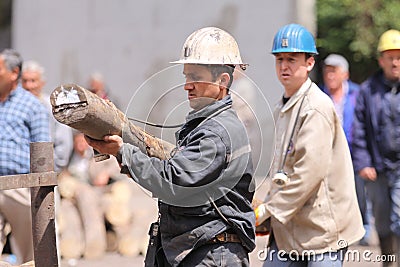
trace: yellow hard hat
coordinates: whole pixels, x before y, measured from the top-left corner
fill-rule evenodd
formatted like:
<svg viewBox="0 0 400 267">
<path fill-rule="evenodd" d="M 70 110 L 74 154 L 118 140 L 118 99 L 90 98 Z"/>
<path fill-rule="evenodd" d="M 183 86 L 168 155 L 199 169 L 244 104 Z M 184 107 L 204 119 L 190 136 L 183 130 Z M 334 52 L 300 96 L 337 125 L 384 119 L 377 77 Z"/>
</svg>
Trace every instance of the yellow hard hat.
<svg viewBox="0 0 400 267">
<path fill-rule="evenodd" d="M 225 31 L 215 27 L 206 27 L 193 32 L 186 40 L 183 46 L 180 58 L 179 60 L 171 62 L 169 63 L 208 64 L 217 64 L 238 65 L 242 68 L 245 68 L 245 65 L 242 61 L 237 43 L 231 35 Z"/>
<path fill-rule="evenodd" d="M 387 31 L 382 34 L 379 41 L 377 50 L 379 51 L 377 52 L 382 52 L 387 50 L 391 50 L 400 49 L 400 31 L 392 29 Z"/>
</svg>

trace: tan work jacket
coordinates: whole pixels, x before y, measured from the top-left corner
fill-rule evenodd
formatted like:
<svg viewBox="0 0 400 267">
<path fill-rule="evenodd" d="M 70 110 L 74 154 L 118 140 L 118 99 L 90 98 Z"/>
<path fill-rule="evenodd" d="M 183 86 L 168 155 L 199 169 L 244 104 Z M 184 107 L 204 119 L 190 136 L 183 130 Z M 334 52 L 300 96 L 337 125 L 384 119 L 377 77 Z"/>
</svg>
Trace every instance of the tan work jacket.
<svg viewBox="0 0 400 267">
<path fill-rule="evenodd" d="M 353 168 L 350 153 L 345 135 L 331 99 L 318 88 L 309 78 L 283 107 L 281 100 L 276 107 L 274 115 L 276 124 L 275 149 L 274 158 L 270 174 L 271 177 L 280 169 L 283 161 L 303 96 L 304 100 L 294 132 L 288 155 L 283 169 L 290 178 L 285 187 L 279 187 L 271 182 L 271 178 L 266 180 L 271 183 L 270 191 L 267 195 L 266 204 L 268 211 L 272 214 L 271 221 L 271 226 L 278 248 L 287 252 L 296 252 L 301 253 L 306 250 L 311 250 L 315 253 L 321 253 L 338 250 L 359 240 L 364 234 L 364 230 L 356 196 Z"/>
</svg>

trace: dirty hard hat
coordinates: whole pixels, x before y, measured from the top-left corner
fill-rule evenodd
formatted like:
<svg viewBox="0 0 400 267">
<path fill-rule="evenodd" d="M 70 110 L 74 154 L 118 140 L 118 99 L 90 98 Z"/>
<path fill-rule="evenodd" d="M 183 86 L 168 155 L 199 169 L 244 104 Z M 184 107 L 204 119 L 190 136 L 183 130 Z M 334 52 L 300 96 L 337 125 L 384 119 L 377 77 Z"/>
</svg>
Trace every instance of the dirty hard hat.
<svg viewBox="0 0 400 267">
<path fill-rule="evenodd" d="M 377 49 L 379 53 L 382 52 L 389 50 L 393 50 L 400 49 L 400 31 L 392 29 L 387 31 L 382 34 L 379 40 L 378 47 Z"/>
<path fill-rule="evenodd" d="M 225 31 L 215 27 L 206 27 L 193 32 L 186 40 L 182 49 L 180 59 L 176 61 L 170 62 L 171 63 L 207 64 L 216 64 L 239 65 L 242 69 L 246 66 L 242 61 L 237 43 L 231 35 Z"/>
<path fill-rule="evenodd" d="M 279 30 L 275 36 L 273 41 L 272 54 L 278 53 L 287 52 L 301 52 L 313 54 L 318 54 L 313 36 L 307 29 L 302 26 L 298 24 L 289 24 L 279 29 Z"/>
</svg>

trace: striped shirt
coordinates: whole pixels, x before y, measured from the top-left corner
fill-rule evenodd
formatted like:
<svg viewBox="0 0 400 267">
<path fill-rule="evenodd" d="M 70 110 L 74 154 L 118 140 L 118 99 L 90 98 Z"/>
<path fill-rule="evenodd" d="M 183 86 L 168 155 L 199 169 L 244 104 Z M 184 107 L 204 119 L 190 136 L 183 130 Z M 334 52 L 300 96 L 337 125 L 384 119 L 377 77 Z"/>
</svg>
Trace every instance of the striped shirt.
<svg viewBox="0 0 400 267">
<path fill-rule="evenodd" d="M 50 141 L 49 128 L 49 116 L 46 109 L 36 97 L 18 85 L 16 89 L 12 91 L 5 102 L 0 102 L 0 175 L 8 175 L 30 173 L 30 142 Z"/>
</svg>

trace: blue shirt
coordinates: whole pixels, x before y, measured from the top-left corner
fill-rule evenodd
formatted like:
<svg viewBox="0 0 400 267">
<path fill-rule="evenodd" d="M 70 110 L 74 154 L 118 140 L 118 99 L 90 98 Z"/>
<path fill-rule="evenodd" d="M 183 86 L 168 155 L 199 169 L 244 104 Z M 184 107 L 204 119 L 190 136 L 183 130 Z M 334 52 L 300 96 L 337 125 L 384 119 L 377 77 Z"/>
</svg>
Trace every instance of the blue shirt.
<svg viewBox="0 0 400 267">
<path fill-rule="evenodd" d="M 16 89 L 12 91 L 5 102 L 0 102 L 0 175 L 8 175 L 30 173 L 30 142 L 50 141 L 49 128 L 49 115 L 45 108 L 35 96 L 18 85 Z"/>
<path fill-rule="evenodd" d="M 352 153 L 353 126 L 352 128 L 354 117 L 354 111 L 356 103 L 357 98 L 359 93 L 360 87 L 359 85 L 349 80 L 346 82 L 345 89 L 346 87 L 345 94 L 343 100 L 339 109 L 342 111 L 338 114 L 341 119 L 341 122 L 351 151 Z M 321 86 L 322 90 L 331 97 L 329 91 L 325 86 Z"/>
</svg>

